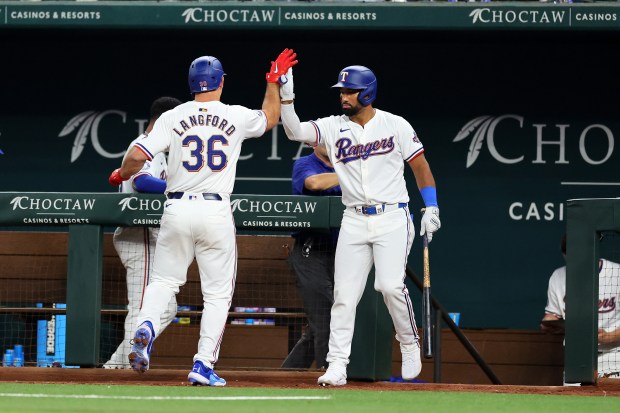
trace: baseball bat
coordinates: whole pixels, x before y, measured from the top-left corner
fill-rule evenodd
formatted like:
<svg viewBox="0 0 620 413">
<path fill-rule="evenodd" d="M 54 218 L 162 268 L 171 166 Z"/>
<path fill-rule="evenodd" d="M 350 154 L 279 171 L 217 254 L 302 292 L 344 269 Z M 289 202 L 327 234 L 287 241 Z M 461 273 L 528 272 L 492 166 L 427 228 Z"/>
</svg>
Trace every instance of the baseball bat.
<svg viewBox="0 0 620 413">
<path fill-rule="evenodd" d="M 424 358 L 433 358 L 432 341 L 432 324 L 431 309 L 430 286 L 431 288 L 430 279 L 430 272 L 429 251 L 427 235 L 424 233 L 423 240 L 423 265 L 424 269 L 423 286 L 423 319 L 424 341 Z"/>
</svg>

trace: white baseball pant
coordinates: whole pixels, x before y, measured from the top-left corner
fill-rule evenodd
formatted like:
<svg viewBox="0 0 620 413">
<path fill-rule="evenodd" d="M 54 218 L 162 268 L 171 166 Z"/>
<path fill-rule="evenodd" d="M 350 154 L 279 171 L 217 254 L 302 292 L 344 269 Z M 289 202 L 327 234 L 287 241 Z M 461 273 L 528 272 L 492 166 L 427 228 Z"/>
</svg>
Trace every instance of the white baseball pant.
<svg viewBox="0 0 620 413">
<path fill-rule="evenodd" d="M 187 277 L 187 270 L 195 256 L 199 269 L 204 306 L 201 321 L 200 337 L 194 361 L 201 360 L 207 367 L 213 367 L 217 361 L 230 306 L 236 278 L 237 260 L 236 231 L 228 194 L 221 194 L 222 200 L 204 200 L 200 194 L 185 193 L 181 199 L 170 199 L 166 200 L 154 261 L 152 280 L 147 287 L 138 320 L 139 325 L 146 321 L 151 321 L 156 337 L 161 330 L 160 317 L 170 299 L 178 293 L 181 286 L 185 284 Z"/>
<path fill-rule="evenodd" d="M 344 212 L 336 251 L 334 285 L 334 303 L 331 312 L 329 351 L 327 358 L 328 363 L 348 365 L 354 331 L 356 308 L 364 291 L 370 269 L 375 265 L 375 277 L 374 288 L 382 294 L 394 324 L 397 339 L 405 349 L 413 349 L 412 345 L 417 343 L 418 335 L 414 317 L 413 308 L 408 291 L 404 283 L 406 262 L 415 234 L 414 227 L 408 208 L 404 207 L 377 215 L 362 215 L 347 207 Z"/>
</svg>

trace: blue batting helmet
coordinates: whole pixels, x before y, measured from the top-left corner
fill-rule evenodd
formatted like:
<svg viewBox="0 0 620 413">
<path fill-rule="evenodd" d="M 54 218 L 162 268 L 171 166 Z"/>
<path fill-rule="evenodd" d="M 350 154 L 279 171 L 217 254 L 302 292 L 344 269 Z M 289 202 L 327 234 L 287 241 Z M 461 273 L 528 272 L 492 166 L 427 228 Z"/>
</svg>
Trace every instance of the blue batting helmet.
<svg viewBox="0 0 620 413">
<path fill-rule="evenodd" d="M 216 58 L 212 56 L 202 56 L 193 61 L 190 66 L 188 80 L 190 93 L 197 93 L 211 91 L 216 89 L 220 86 L 222 79 L 225 74 L 221 62 Z"/>
<path fill-rule="evenodd" d="M 363 66 L 356 65 L 344 68 L 340 71 L 337 83 L 331 87 L 336 88 L 346 88 L 356 90 L 360 90 L 358 97 L 359 102 L 364 106 L 371 104 L 376 99 L 377 91 L 377 79 L 373 72 L 368 68 Z"/>
</svg>

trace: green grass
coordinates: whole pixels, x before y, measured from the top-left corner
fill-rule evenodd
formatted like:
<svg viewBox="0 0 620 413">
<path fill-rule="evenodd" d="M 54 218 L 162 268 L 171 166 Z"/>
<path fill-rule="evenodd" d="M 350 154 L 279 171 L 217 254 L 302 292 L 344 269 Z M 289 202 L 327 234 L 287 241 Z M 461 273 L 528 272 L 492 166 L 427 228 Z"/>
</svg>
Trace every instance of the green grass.
<svg viewBox="0 0 620 413">
<path fill-rule="evenodd" d="M 397 412 L 418 413 L 520 413 L 524 412 L 551 413 L 620 412 L 620 398 L 612 397 L 538 395 L 525 395 L 509 394 L 406 391 L 366 391 L 339 389 L 294 390 L 289 389 L 225 388 L 154 386 L 35 384 L 12 384 L 0 383 L 0 412 L 75 412 L 184 413 L 201 412 L 249 413 L 256 412 L 281 413 L 300 412 L 343 413 L 392 413 Z M 273 397 L 317 397 L 320 399 L 280 400 L 269 399 L 259 400 L 190 400 L 194 398 Z"/>
</svg>

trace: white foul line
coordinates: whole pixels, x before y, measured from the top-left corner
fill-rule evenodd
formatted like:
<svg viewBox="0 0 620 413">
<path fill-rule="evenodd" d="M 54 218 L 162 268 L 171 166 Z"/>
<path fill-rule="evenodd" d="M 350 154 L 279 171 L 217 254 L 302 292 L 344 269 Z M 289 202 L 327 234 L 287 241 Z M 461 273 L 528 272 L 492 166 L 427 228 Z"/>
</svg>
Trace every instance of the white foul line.
<svg viewBox="0 0 620 413">
<path fill-rule="evenodd" d="M 36 398 L 56 398 L 79 399 L 106 399 L 129 400 L 187 400 L 210 401 L 240 401 L 279 400 L 329 400 L 332 396 L 228 396 L 230 397 L 222 396 L 117 396 L 97 395 L 93 394 L 87 395 L 72 395 L 36 394 L 12 393 L 0 393 L 0 397 Z"/>
<path fill-rule="evenodd" d="M 589 185 L 608 186 L 620 186 L 620 182 L 561 182 L 561 185 Z"/>
</svg>

